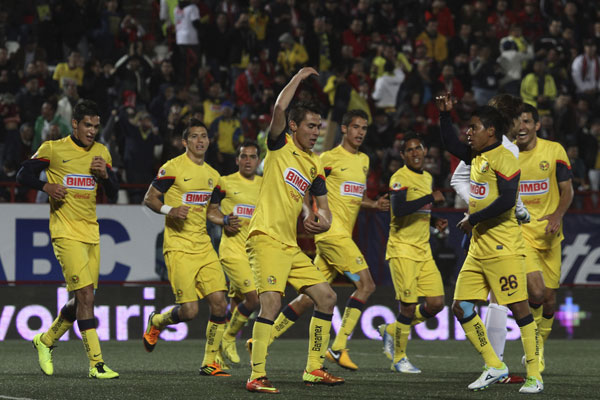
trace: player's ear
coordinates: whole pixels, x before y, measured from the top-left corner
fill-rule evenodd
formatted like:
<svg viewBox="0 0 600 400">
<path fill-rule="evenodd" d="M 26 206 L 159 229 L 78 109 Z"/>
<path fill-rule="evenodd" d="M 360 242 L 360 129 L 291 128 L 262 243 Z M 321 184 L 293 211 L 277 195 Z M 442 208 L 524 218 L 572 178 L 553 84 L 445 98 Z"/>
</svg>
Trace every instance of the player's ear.
<svg viewBox="0 0 600 400">
<path fill-rule="evenodd" d="M 77 128 L 78 122 L 74 119 L 71 120 L 71 125 L 74 132 Z"/>
<path fill-rule="evenodd" d="M 298 126 L 294 120 L 290 120 L 288 125 L 289 125 L 290 130 L 293 132 L 295 132 L 297 130 Z"/>
<path fill-rule="evenodd" d="M 345 125 L 341 125 L 341 130 L 342 134 L 346 134 L 347 132 L 347 126 Z"/>
</svg>

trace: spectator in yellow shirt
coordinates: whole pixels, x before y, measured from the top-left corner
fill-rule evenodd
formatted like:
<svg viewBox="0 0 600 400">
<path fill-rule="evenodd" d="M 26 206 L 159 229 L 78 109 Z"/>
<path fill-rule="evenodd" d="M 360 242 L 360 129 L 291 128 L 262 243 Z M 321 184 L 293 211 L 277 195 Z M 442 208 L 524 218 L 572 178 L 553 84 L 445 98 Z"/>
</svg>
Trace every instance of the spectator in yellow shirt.
<svg viewBox="0 0 600 400">
<path fill-rule="evenodd" d="M 280 68 L 282 68 L 284 72 L 287 76 L 291 76 L 294 73 L 308 61 L 308 54 L 304 46 L 294 40 L 293 36 L 289 33 L 284 33 L 279 38 L 281 49 L 278 55 L 277 62 Z"/>
<path fill-rule="evenodd" d="M 79 52 L 75 51 L 72 51 L 69 56 L 66 63 L 61 63 L 57 64 L 56 68 L 53 75 L 54 80 L 58 81 L 60 89 L 63 89 L 65 81 L 73 81 L 78 85 L 76 86 L 81 86 L 83 82 L 84 71 L 80 64 L 80 60 L 81 56 Z"/>
</svg>

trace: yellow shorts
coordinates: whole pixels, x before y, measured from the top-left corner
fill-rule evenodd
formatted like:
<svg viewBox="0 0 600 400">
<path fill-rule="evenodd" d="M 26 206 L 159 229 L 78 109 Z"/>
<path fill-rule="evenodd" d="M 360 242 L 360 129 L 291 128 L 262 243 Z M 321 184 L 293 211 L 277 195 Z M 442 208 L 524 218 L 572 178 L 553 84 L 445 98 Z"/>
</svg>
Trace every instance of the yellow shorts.
<svg viewBox="0 0 600 400">
<path fill-rule="evenodd" d="M 274 291 L 284 293 L 287 281 L 299 292 L 304 288 L 327 281 L 323 275 L 315 266 L 307 255 L 297 246 L 289 246 L 274 239 L 264 234 L 259 233 L 249 237 L 246 243 L 246 250 L 249 258 L 249 262 L 254 274 L 255 285 L 259 294 L 268 291 Z"/>
<path fill-rule="evenodd" d="M 537 269 L 538 270 L 542 271 L 545 286 L 552 289 L 558 289 L 560 285 L 561 269 L 562 258 L 561 255 L 561 246 L 560 244 L 549 249 L 539 249 L 528 246 L 526 246 L 526 257 L 531 260 L 530 262 L 536 265 Z"/>
<path fill-rule="evenodd" d="M 175 298 L 175 303 L 184 303 L 196 301 L 214 292 L 227 290 L 226 281 L 224 273 L 215 251 L 211 247 L 206 252 L 200 253 L 187 253 L 179 251 L 169 251 L 164 254 L 165 262 L 167 267 L 169 279 Z"/>
<path fill-rule="evenodd" d="M 406 258 L 393 257 L 388 260 L 392 279 L 396 294 L 396 299 L 406 303 L 417 303 L 419 297 L 423 296 L 427 297 L 444 296 L 444 290 L 441 275 L 433 259 L 418 261 Z"/>
<path fill-rule="evenodd" d="M 248 260 L 249 259 L 245 258 L 222 258 L 220 261 L 225 273 L 229 279 L 229 297 L 241 297 L 245 294 L 256 290 L 253 273 Z"/>
<path fill-rule="evenodd" d="M 534 251 L 534 248 L 530 247 L 528 243 L 525 243 L 525 256 L 526 274 L 537 272 L 543 272 L 542 265 L 536 258 L 537 257 Z"/>
<path fill-rule="evenodd" d="M 313 262 L 323 274 L 326 280 L 331 283 L 338 273 L 344 275 L 352 281 L 359 281 L 358 272 L 369 268 L 361 252 L 356 245 L 352 238 L 340 236 L 327 240 L 323 240 L 316 242 L 316 256 Z"/>
<path fill-rule="evenodd" d="M 98 281 L 100 266 L 100 248 L 99 244 L 95 244 L 85 243 L 65 238 L 52 239 L 52 243 L 55 255 L 61 266 L 66 283 L 68 291 L 74 291 L 93 284 L 95 290 L 98 286 Z"/>
<path fill-rule="evenodd" d="M 514 303 L 528 299 L 526 272 L 525 261 L 525 257 L 517 255 L 487 259 L 477 259 L 468 255 L 458 276 L 455 288 L 454 300 L 487 300 L 489 292 L 491 289 L 500 305 L 505 305 Z"/>
</svg>

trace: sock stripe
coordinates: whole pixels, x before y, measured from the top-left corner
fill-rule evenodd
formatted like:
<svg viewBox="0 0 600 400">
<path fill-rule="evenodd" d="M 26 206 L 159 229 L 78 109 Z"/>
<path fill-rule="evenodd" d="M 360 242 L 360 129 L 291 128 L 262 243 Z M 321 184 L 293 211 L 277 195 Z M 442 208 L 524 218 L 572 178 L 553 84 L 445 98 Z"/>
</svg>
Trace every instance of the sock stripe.
<svg viewBox="0 0 600 400">
<path fill-rule="evenodd" d="M 282 314 L 289 320 L 294 322 L 298 320 L 299 316 L 292 307 L 289 304 L 282 310 Z"/>
<path fill-rule="evenodd" d="M 232 316 L 232 312 L 230 311 L 228 311 L 226 315 L 226 320 L 229 321 L 231 320 Z"/>
<path fill-rule="evenodd" d="M 362 311 L 365 305 L 365 302 L 361 301 L 361 300 L 351 296 L 350 298 L 349 296 L 347 303 L 346 302 L 346 307 L 355 308 L 361 311 Z"/>
<path fill-rule="evenodd" d="M 407 317 L 400 313 L 399 312 L 396 319 L 399 322 L 406 325 L 411 325 L 412 321 L 412 318 Z"/>
<path fill-rule="evenodd" d="M 529 306 L 534 309 L 537 309 L 541 307 L 542 305 L 542 303 L 534 303 L 530 301 L 529 302 Z"/>
<path fill-rule="evenodd" d="M 225 324 L 226 322 L 226 317 L 224 316 L 216 316 L 211 314 L 209 318 L 209 321 L 214 323 L 217 324 Z"/>
<path fill-rule="evenodd" d="M 517 325 L 520 327 L 522 327 L 534 322 L 534 319 L 532 314 L 528 314 L 528 315 L 520 319 L 516 320 Z"/>
<path fill-rule="evenodd" d="M 554 317 L 554 313 L 550 313 L 552 314 L 545 314 L 541 315 L 544 317 L 542 318 L 548 319 L 552 319 Z"/>
<path fill-rule="evenodd" d="M 171 311 L 171 320 L 172 320 L 174 324 L 181 322 L 179 317 L 178 312 L 181 306 L 178 305 L 174 307 L 173 308 Z"/>
<path fill-rule="evenodd" d="M 238 312 L 244 316 L 247 317 L 249 317 L 251 313 L 251 311 L 247 309 L 244 303 L 239 303 L 237 307 Z"/>
<path fill-rule="evenodd" d="M 267 318 L 257 317 L 256 322 L 259 322 L 264 324 L 273 325 L 274 323 L 274 321 L 266 319 Z"/>
<path fill-rule="evenodd" d="M 477 315 L 476 311 L 475 313 L 474 311 L 471 315 L 465 318 L 459 319 L 457 320 L 462 324 L 464 324 L 470 321 L 476 317 Z"/>
<path fill-rule="evenodd" d="M 326 314 L 315 310 L 313 313 L 313 317 L 328 321 L 330 321 L 332 320 L 333 314 Z"/>
<path fill-rule="evenodd" d="M 90 330 L 91 329 L 95 329 L 96 327 L 96 322 L 95 318 L 90 318 L 92 319 L 80 320 L 77 321 L 78 325 L 80 331 Z"/>
</svg>

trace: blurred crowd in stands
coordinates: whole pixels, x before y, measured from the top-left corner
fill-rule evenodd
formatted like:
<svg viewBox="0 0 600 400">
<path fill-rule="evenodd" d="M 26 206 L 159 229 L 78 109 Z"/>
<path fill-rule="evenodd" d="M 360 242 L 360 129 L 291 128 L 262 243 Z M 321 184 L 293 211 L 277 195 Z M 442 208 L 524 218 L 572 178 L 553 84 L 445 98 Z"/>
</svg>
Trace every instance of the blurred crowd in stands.
<svg viewBox="0 0 600 400">
<path fill-rule="evenodd" d="M 317 101 L 323 109 L 323 140 L 316 149 L 327 150 L 340 139 L 339 124 L 345 111 L 360 107 L 370 115 L 370 127 L 363 151 L 369 155 L 368 197 L 375 198 L 386 191 L 389 178 L 403 163 L 399 150 L 402 137 L 411 130 L 422 134 L 429 148 L 425 168 L 433 174 L 436 188 L 449 188 L 449 178 L 457 161 L 440 147 L 438 112 L 433 101 L 437 93 L 450 92 L 459 102 L 451 115 L 462 138 L 471 111 L 498 93 L 510 93 L 539 108 L 541 119 L 539 136 L 563 143 L 571 160 L 575 190 L 598 190 L 600 179 L 600 55 L 600 3 L 584 0 L 223 0 L 3 0 L 0 9 L 0 181 L 13 181 L 20 163 L 33 154 L 42 142 L 70 134 L 72 109 L 80 98 L 92 99 L 100 105 L 102 127 L 97 140 L 107 144 L 122 183 L 141 184 L 139 189 L 129 189 L 125 201 L 138 204 L 161 163 L 183 152 L 181 133 L 190 117 L 201 118 L 209 128 L 212 147 L 206 160 L 223 174 L 234 172 L 236 147 L 246 138 L 257 138 L 262 147 L 276 95 L 299 68 L 308 64 L 321 72 L 318 78 L 304 82 L 296 97 Z M 596 197 L 577 196 L 574 208 L 595 207 Z M 35 201 L 35 194 L 17 189 L 17 201 Z M 10 200 L 9 188 L 0 186 L 0 201 Z M 451 196 L 447 206 L 455 206 Z"/>
</svg>

